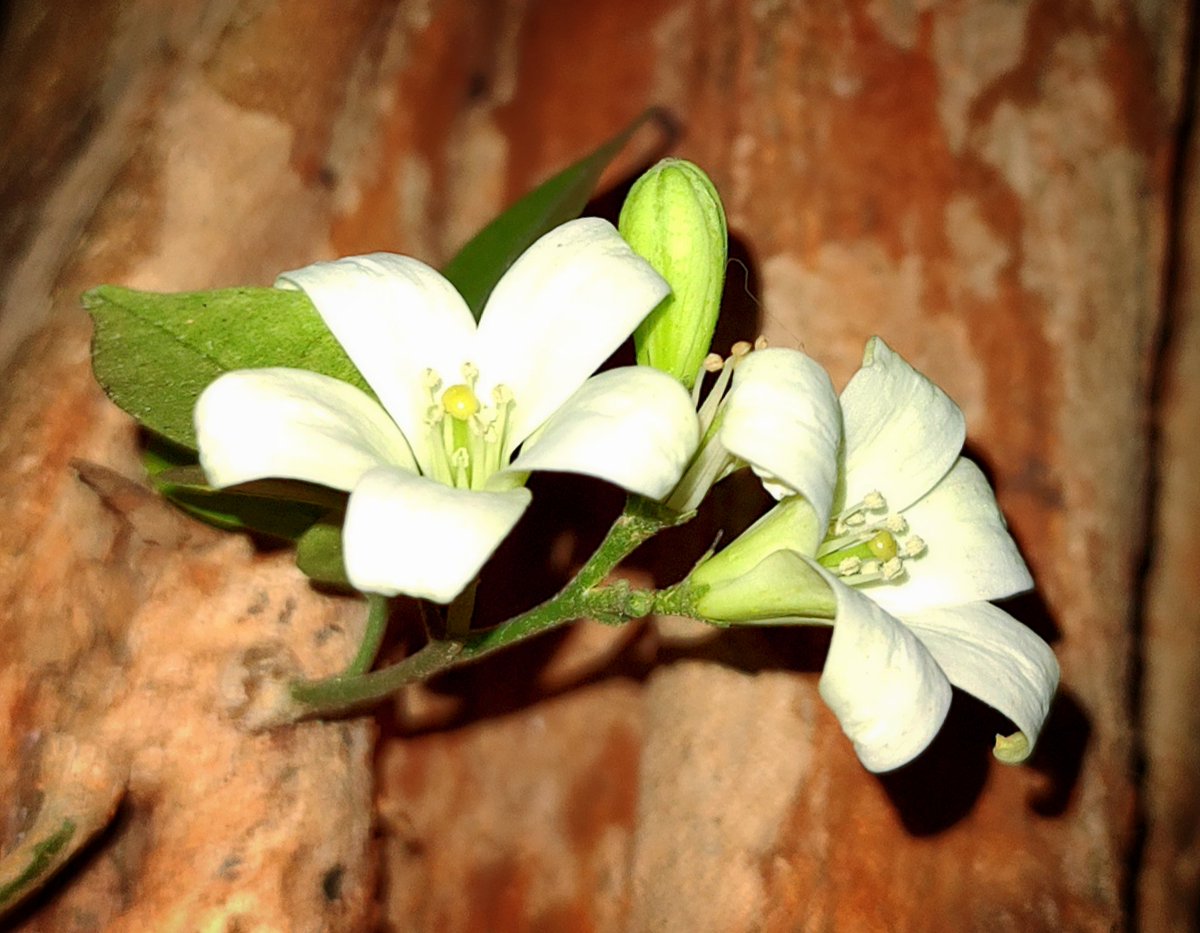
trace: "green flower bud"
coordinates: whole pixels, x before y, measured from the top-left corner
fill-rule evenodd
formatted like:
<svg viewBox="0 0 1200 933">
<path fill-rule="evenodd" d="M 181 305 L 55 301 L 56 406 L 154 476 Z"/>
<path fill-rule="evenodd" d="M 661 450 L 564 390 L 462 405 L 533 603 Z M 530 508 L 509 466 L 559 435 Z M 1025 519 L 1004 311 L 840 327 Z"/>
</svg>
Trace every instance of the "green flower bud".
<svg viewBox="0 0 1200 933">
<path fill-rule="evenodd" d="M 681 159 L 663 159 L 635 182 L 623 206 L 618 227 L 628 244 L 667 280 L 673 291 L 638 327 L 634 335 L 638 364 L 652 366 L 670 374 L 691 389 L 711 344 L 723 288 L 728 247 L 726 219 L 718 193 L 707 175 L 697 166 Z"/>
</svg>

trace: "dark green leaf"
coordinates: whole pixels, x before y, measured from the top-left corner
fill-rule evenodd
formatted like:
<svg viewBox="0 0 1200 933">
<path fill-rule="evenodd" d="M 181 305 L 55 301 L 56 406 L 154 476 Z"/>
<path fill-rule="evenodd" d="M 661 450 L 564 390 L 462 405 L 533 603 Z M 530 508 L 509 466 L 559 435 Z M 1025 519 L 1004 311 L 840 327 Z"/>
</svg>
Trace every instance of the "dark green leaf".
<svg viewBox="0 0 1200 933">
<path fill-rule="evenodd" d="M 649 111 L 633 122 L 630 126 L 585 157 L 552 177 L 516 202 L 471 239 L 445 267 L 444 274 L 457 288 L 478 320 L 489 294 L 503 274 L 522 253 L 540 237 L 555 227 L 579 216 L 595 188 L 604 170 L 633 134 L 655 112 Z"/>
<path fill-rule="evenodd" d="M 345 500 L 345 493 L 294 481 L 272 480 L 244 484 L 229 490 L 215 490 L 208 486 L 203 473 L 188 450 L 154 439 L 148 445 L 143 457 L 150 480 L 158 492 L 197 519 L 227 530 L 247 531 L 290 542 L 298 539 L 322 516 Z"/>
<path fill-rule="evenodd" d="M 186 448 L 194 449 L 193 407 L 201 391 L 224 371 L 279 366 L 311 370 L 338 378 L 369 391 L 363 379 L 302 292 L 267 288 L 239 288 L 197 293 L 155 294 L 105 284 L 84 294 L 83 303 L 94 319 L 93 364 L 97 379 L 112 400 L 149 429 Z"/>
</svg>

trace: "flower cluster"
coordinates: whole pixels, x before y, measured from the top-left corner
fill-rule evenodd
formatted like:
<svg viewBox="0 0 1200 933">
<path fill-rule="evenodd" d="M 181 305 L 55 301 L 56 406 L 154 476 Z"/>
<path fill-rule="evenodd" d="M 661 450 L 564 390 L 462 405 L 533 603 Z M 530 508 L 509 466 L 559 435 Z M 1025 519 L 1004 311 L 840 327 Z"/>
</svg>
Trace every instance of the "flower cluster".
<svg viewBox="0 0 1200 933">
<path fill-rule="evenodd" d="M 834 631 L 819 689 L 869 770 L 902 766 L 928 745 L 947 713 L 953 684 L 975 695 L 1010 717 L 1020 732 L 997 741 L 997 756 L 1016 762 L 1030 753 L 1059 680 L 1055 657 L 1039 637 L 991 603 L 1033 584 L 980 469 L 961 456 L 966 424 L 958 406 L 877 337 L 868 342 L 862 367 L 838 396 L 823 368 L 801 351 L 738 343 L 727 358 L 708 355 L 725 262 L 725 220 L 712 185 L 693 165 L 667 162 L 636 187 L 618 229 L 596 218 L 571 221 L 544 235 L 508 270 L 490 295 L 478 323 L 448 280 L 418 260 L 387 254 L 352 257 L 283 274 L 276 287 L 303 290 L 373 391 L 373 396 L 328 375 L 286 368 L 231 370 L 206 388 L 194 409 L 200 461 L 211 485 L 222 488 L 269 477 L 308 481 L 349 493 L 343 530 L 345 567 L 351 584 L 365 592 L 451 602 L 464 592 L 531 502 L 525 479 L 534 470 L 570 471 L 597 477 L 686 515 L 700 506 L 713 483 L 748 465 L 779 503 L 736 540 L 705 559 L 674 588 L 675 607 L 715 624 L 825 624 Z M 639 364 L 592 374 L 636 329 Z"/>
</svg>

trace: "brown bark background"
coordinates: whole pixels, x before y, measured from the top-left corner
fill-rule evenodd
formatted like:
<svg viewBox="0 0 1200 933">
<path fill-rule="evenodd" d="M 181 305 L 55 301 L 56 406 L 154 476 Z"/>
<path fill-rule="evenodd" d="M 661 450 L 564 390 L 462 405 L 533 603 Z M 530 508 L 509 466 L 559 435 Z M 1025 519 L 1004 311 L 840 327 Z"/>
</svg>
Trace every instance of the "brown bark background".
<svg viewBox="0 0 1200 933">
<path fill-rule="evenodd" d="M 548 0 L 208 0 L 41 3 L 13 0 L 0 16 L 0 846 L 7 852 L 50 796 L 62 743 L 100 757 L 126 788 L 113 825 L 16 920 L 19 930 L 1028 930 L 1193 929 L 1200 888 L 1196 679 L 1200 625 L 1199 503 L 1200 201 L 1195 197 L 1190 3 L 1045 0 L 653 0 L 559 3 Z M 612 183 L 663 148 L 703 164 L 724 194 L 736 247 L 725 341 L 757 334 L 811 352 L 843 382 L 876 332 L 948 390 L 967 411 L 971 452 L 988 470 L 1039 586 L 1009 608 L 1055 644 L 1064 687 L 1032 764 L 1008 769 L 989 760 L 990 737 L 1004 722 L 962 695 L 936 745 L 915 765 L 882 779 L 864 772 L 815 691 L 824 642 L 806 632 L 712 634 L 669 621 L 619 632 L 588 625 L 405 695 L 375 717 L 249 735 L 234 725 L 240 657 L 280 644 L 312 675 L 333 671 L 352 654 L 361 608 L 311 590 L 287 558 L 184 520 L 143 491 L 133 425 L 92 384 L 80 292 L 101 281 L 169 291 L 271 281 L 275 272 L 334 255 L 389 248 L 439 263 L 506 203 L 612 134 L 651 104 L 674 113 L 682 135 L 640 138 Z M 619 499 L 568 481 L 545 483 L 532 523 L 601 525 Z M 542 590 L 587 547 L 564 537 L 553 544 Z M 716 508 L 743 513 L 754 486 L 733 483 Z M 653 549 L 639 572 L 669 574 L 672 547 Z M 519 541 L 501 559 L 523 567 Z"/>
</svg>

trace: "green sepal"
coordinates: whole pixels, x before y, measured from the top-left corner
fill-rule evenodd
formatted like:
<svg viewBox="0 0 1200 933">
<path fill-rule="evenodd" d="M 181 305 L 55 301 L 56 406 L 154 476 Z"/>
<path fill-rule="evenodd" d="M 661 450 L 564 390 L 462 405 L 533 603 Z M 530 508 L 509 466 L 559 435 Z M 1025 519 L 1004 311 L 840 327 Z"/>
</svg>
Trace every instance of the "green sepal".
<svg viewBox="0 0 1200 933">
<path fill-rule="evenodd" d="M 444 267 L 443 274 L 459 291 L 478 321 L 492 289 L 514 261 L 541 236 L 558 226 L 579 216 L 590 198 L 604 170 L 642 124 L 656 114 L 651 110 L 642 114 L 625 129 L 583 158 L 555 175 L 525 195 L 493 220 L 470 240 Z"/>
<path fill-rule="evenodd" d="M 699 588 L 694 600 L 695 611 L 702 617 L 723 623 L 764 625 L 797 623 L 807 620 L 833 620 L 836 615 L 837 603 L 829 583 L 799 553 L 783 550 L 772 553 L 746 572 L 734 577 L 714 578 Z"/>
<path fill-rule="evenodd" d="M 202 292 L 159 294 L 104 284 L 86 293 L 81 300 L 95 321 L 92 354 L 95 377 L 113 401 L 150 430 L 191 451 L 197 447 L 192 415 L 196 400 L 205 387 L 223 373 L 231 370 L 276 367 L 304 369 L 338 378 L 370 393 L 369 387 L 303 292 L 270 288 L 236 288 Z"/>
</svg>

